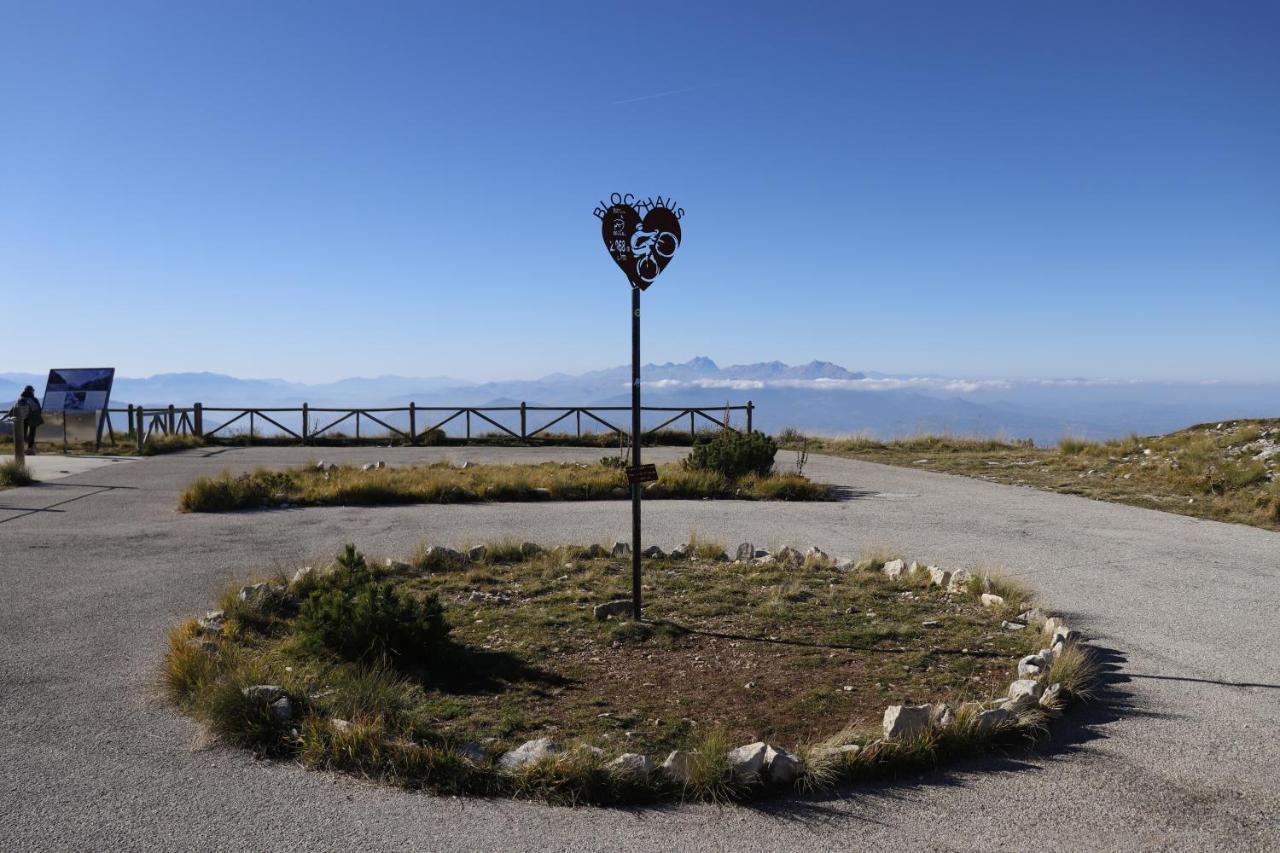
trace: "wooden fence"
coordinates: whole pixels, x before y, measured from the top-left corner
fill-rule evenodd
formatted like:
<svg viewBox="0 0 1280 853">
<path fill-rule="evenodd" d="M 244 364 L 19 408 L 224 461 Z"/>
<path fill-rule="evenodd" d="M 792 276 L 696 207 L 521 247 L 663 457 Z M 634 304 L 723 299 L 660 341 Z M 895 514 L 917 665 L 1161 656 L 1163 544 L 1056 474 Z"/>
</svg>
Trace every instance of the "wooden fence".
<svg viewBox="0 0 1280 853">
<path fill-rule="evenodd" d="M 413 445 L 429 433 L 460 421 L 464 424 L 466 440 L 473 438 L 473 418 L 511 438 L 532 443 L 547 439 L 551 428 L 571 418 L 578 438 L 582 437 L 584 416 L 590 428 L 596 424 L 621 437 L 630 431 L 608 420 L 616 413 L 630 413 L 630 406 L 537 406 L 527 405 L 463 407 L 418 406 L 411 402 L 405 407 L 361 408 L 301 407 L 207 407 L 198 402 L 189 407 L 154 407 L 134 406 L 108 409 L 104 421 L 111 443 L 118 442 L 111 417 L 112 413 L 126 416 L 127 430 L 140 445 L 154 435 L 187 435 L 206 438 L 231 438 L 233 426 L 240 424 L 249 442 L 265 435 L 260 423 L 304 444 L 317 439 L 339 437 L 335 428 L 347 423 L 354 430 L 354 439 L 362 439 L 362 425 L 371 423 Z M 745 428 L 749 433 L 753 427 L 754 403 L 750 401 L 743 405 L 707 407 L 641 407 L 644 413 L 659 413 L 665 420 L 642 433 L 646 437 L 687 418 L 691 439 L 700 424 L 707 423 L 720 428 L 734 429 L 731 420 L 734 412 L 745 413 Z M 495 418 L 519 412 L 519 429 L 503 425 Z M 280 422 L 300 414 L 300 428 L 292 428 Z M 407 425 L 397 426 L 389 422 L 407 414 Z M 218 422 L 210 427 L 205 421 L 210 414 Z M 546 418 L 539 427 L 529 422 Z"/>
</svg>

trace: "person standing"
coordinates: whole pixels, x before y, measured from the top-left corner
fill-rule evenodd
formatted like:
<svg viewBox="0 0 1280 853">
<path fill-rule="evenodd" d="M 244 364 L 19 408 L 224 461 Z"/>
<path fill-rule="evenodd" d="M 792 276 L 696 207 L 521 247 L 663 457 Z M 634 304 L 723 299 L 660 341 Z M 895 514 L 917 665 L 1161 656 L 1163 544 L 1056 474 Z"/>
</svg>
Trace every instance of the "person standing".
<svg viewBox="0 0 1280 853">
<path fill-rule="evenodd" d="M 17 406 L 24 406 L 26 410 L 24 425 L 24 439 L 28 454 L 34 455 L 36 451 L 36 430 L 43 423 L 42 408 L 32 386 L 28 385 L 23 390 L 20 397 L 8 414 L 15 417 Z"/>
</svg>

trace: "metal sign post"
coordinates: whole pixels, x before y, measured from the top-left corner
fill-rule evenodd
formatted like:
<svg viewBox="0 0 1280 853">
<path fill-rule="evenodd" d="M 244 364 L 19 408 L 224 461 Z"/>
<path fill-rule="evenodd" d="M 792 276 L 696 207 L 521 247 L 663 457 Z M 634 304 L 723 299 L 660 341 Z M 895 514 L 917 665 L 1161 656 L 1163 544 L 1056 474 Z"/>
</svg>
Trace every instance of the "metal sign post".
<svg viewBox="0 0 1280 853">
<path fill-rule="evenodd" d="M 631 285 L 632 369 L 632 451 L 631 464 L 626 473 L 631 490 L 632 510 L 632 616 L 637 621 L 642 621 L 641 554 L 642 549 L 641 506 L 643 483 L 657 480 L 656 466 L 641 464 L 642 427 L 641 420 L 640 333 L 640 295 L 657 277 L 669 263 L 681 241 L 680 221 L 684 212 L 668 198 L 658 197 L 639 200 L 632 195 L 613 193 L 607 206 L 602 201 L 593 211 L 602 222 L 602 235 L 607 250 L 626 275 Z"/>
<path fill-rule="evenodd" d="M 20 467 L 25 466 L 25 424 L 28 408 L 24 401 L 14 406 L 14 416 L 13 420 L 15 464 Z"/>
</svg>

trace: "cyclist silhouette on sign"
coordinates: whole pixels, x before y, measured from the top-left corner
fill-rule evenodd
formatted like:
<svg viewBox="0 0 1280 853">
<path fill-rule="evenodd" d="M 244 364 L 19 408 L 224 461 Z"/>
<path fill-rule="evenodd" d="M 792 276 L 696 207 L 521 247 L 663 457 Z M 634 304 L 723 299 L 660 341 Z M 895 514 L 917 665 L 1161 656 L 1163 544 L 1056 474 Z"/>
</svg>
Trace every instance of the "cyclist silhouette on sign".
<svg viewBox="0 0 1280 853">
<path fill-rule="evenodd" d="M 636 260 L 636 273 L 643 281 L 652 282 L 661 270 L 655 255 L 668 260 L 674 255 L 679 243 L 678 239 L 673 233 L 659 230 L 646 231 L 639 228 L 630 238 L 632 252 Z"/>
</svg>

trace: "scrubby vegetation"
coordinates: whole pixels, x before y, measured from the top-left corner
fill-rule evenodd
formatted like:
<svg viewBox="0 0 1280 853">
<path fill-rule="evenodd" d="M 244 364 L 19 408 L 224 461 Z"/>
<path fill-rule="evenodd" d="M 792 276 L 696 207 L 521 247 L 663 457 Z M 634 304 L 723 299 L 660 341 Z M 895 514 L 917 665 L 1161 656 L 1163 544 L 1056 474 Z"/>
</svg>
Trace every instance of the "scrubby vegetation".
<svg viewBox="0 0 1280 853">
<path fill-rule="evenodd" d="M 1038 448 L 1031 442 L 926 435 L 886 442 L 868 438 L 808 438 L 791 429 L 779 435 L 781 446 L 797 450 L 807 442 L 809 451 L 971 476 L 995 482 L 1023 485 L 1216 520 L 1280 530 L 1280 419 L 1203 424 L 1163 436 L 1131 437 L 1098 442 L 1067 436 L 1054 447 Z"/>
<path fill-rule="evenodd" d="M 13 460 L 0 463 L 0 489 L 12 488 L 30 485 L 35 481 L 25 465 L 20 465 Z"/>
<path fill-rule="evenodd" d="M 348 466 L 325 467 L 307 466 L 284 471 L 259 470 L 237 475 L 225 472 L 217 476 L 196 478 L 180 496 L 179 508 L 186 512 L 214 512 L 275 506 L 368 505 L 423 503 L 464 503 L 489 501 L 588 500 L 628 499 L 629 495 L 623 470 L 612 464 L 553 463 L 513 465 L 469 465 L 463 468 L 444 461 L 433 465 L 371 469 Z M 645 497 L 678 499 L 731 498 L 750 500 L 834 500 L 831 489 L 794 474 L 748 474 L 734 479 L 716 471 L 687 468 L 680 465 L 659 466 L 659 481 L 645 485 Z"/>
<path fill-rule="evenodd" d="M 747 433 L 730 430 L 721 430 L 694 444 L 690 455 L 682 462 L 688 470 L 713 472 L 730 479 L 736 479 L 748 476 L 767 477 L 771 472 L 778 447 L 772 438 L 758 432 Z"/>
<path fill-rule="evenodd" d="M 882 574 L 883 554 L 869 553 L 851 569 L 838 570 L 827 556 L 780 551 L 772 561 L 727 562 L 720 545 L 703 540 L 690 544 L 699 561 L 659 558 L 645 561 L 649 622 L 597 621 L 590 606 L 629 589 L 629 560 L 611 558 L 598 546 L 543 550 L 527 543 L 495 542 L 470 554 L 425 547 L 407 563 L 368 561 L 350 546 L 330 565 L 227 591 L 220 610 L 173 630 L 162 676 L 169 698 L 226 742 L 268 755 L 293 757 L 309 767 L 341 771 L 432 791 L 536 798 L 559 803 L 633 802 L 665 797 L 721 802 L 760 793 L 756 784 L 734 776 L 724 753 L 733 746 L 760 739 L 784 746 L 802 758 L 796 791 L 824 790 L 840 783 L 909 771 L 998 742 L 1022 742 L 1053 709 L 1028 711 L 1026 720 L 983 731 L 974 724 L 979 701 L 1004 693 L 1017 658 L 1045 642 L 1034 628 L 1007 630 L 1002 611 L 980 604 L 980 586 L 951 593 L 930 585 L 924 572 L 896 580 Z M 957 711 L 952 726 L 893 743 L 880 738 L 880 718 L 886 704 L 946 701 Z M 673 748 L 690 751 L 689 780 L 682 785 L 659 773 L 631 777 L 608 768 L 607 761 L 624 750 L 660 757 Z M 1097 670 L 1084 650 L 1057 658 L 1053 674 L 1075 698 L 1089 695 Z M 528 739 L 550 735 L 564 751 L 507 773 L 496 768 L 497 756 Z M 389 605 L 357 605 L 366 593 Z"/>
</svg>

